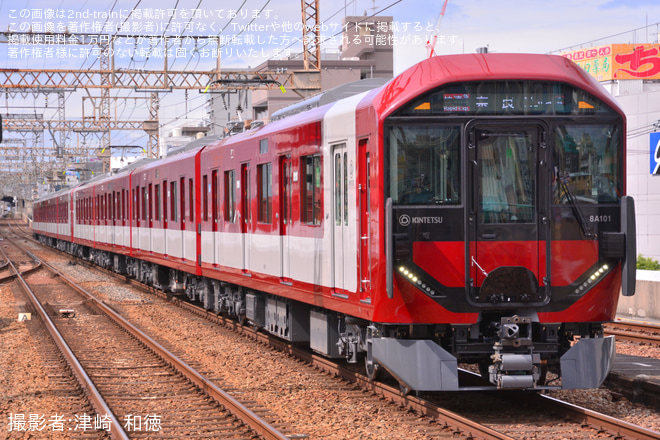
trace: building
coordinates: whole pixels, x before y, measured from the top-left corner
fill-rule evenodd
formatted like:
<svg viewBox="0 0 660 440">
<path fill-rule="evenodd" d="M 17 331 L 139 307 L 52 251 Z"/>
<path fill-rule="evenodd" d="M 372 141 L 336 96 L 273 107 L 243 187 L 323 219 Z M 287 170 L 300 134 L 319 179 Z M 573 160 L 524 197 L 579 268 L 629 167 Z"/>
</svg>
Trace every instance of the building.
<svg viewBox="0 0 660 440">
<path fill-rule="evenodd" d="M 343 21 L 342 43 L 336 52 L 326 50 L 322 52 L 320 77 L 314 83 L 307 96 L 334 88 L 347 83 L 363 79 L 380 78 L 392 79 L 394 70 L 392 16 L 348 16 Z M 225 129 L 230 130 L 236 122 L 258 120 L 268 122 L 273 113 L 306 97 L 290 91 L 283 93 L 278 87 L 270 90 L 260 90 L 230 91 L 213 94 L 210 99 L 207 112 L 211 122 L 211 134 L 220 134 Z M 291 58 L 269 60 L 256 67 L 254 71 L 289 71 L 304 72 L 304 64 L 302 54 Z"/>
<path fill-rule="evenodd" d="M 626 158 L 627 186 L 627 193 L 635 198 L 638 254 L 660 260 L 660 165 L 660 85 L 660 44 L 613 44 L 568 52 L 562 55 L 573 60 L 601 82 L 606 89 L 617 99 L 627 116 L 627 154 Z"/>
</svg>

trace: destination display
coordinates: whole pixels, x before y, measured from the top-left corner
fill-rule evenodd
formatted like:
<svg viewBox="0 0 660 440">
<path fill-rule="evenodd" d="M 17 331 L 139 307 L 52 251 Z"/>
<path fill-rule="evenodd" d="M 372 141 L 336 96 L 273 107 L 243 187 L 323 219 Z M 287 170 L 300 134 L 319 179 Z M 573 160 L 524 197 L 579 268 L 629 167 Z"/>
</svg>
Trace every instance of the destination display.
<svg viewBox="0 0 660 440">
<path fill-rule="evenodd" d="M 601 104 L 599 100 L 584 92 L 569 85 L 560 83 L 528 81 L 489 81 L 452 84 L 416 100 L 402 111 L 402 115 L 432 115 L 465 114 L 509 115 L 522 114 L 586 114 L 609 113 L 609 109 Z"/>
</svg>

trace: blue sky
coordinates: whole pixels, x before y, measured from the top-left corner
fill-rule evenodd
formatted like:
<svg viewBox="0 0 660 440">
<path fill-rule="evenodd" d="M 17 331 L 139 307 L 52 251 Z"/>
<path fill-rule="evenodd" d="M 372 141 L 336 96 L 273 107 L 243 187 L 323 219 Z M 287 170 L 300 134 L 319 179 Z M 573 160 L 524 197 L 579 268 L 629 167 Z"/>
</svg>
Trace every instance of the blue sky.
<svg viewBox="0 0 660 440">
<path fill-rule="evenodd" d="M 224 27 L 222 37 L 228 39 L 235 34 L 242 44 L 235 44 L 228 40 L 223 43 L 222 66 L 227 69 L 242 69 L 254 67 L 266 59 L 300 52 L 301 44 L 295 40 L 302 33 L 295 28 L 301 21 L 300 0 L 25 0 L 23 4 L 10 0 L 0 0 L 0 30 L 31 30 L 33 25 L 58 29 L 89 26 L 133 26 L 132 33 L 158 35 L 186 35 L 185 26 L 192 25 L 194 34 L 217 36 Z M 657 43 L 660 20 L 660 1 L 654 0 L 573 0 L 531 1 L 509 0 L 450 0 L 438 34 L 440 38 L 436 47 L 437 54 L 472 53 L 479 47 L 488 46 L 490 52 L 522 52 L 545 53 L 611 43 Z M 320 16 L 327 29 L 321 35 L 328 40 L 323 43 L 323 50 L 336 53 L 339 42 L 333 35 L 339 32 L 344 14 L 357 15 L 384 10 L 381 15 L 391 15 L 399 27 L 394 53 L 396 74 L 427 57 L 426 39 L 432 35 L 425 29 L 435 27 L 444 0 L 320 0 Z M 0 45 L 0 68 L 40 68 L 83 69 L 98 68 L 98 61 L 80 52 L 81 46 L 69 46 L 74 54 L 38 51 L 18 53 L 19 46 Z M 181 58 L 170 59 L 171 70 L 211 69 L 215 64 L 211 43 L 181 42 L 176 48 L 181 50 Z M 149 48 L 149 42 L 125 42 L 119 48 L 132 55 L 117 60 L 117 68 L 160 68 L 164 58 Z M 182 96 L 174 94 L 161 99 L 161 122 L 182 108 Z M 191 119 L 200 118 L 203 97 L 194 92 L 186 103 Z M 158 10 L 176 10 L 178 14 L 170 20 L 168 14 L 151 19 L 143 16 Z M 139 117 L 140 109 L 118 109 L 125 116 Z M 202 17 L 190 19 L 190 12 L 193 8 L 202 11 Z M 123 18 L 135 10 L 143 15 L 141 19 Z M 104 18 L 103 12 L 121 13 L 121 18 Z M 76 118 L 75 108 L 67 111 L 67 117 Z M 240 11 L 232 21 L 228 15 L 230 11 Z M 255 29 L 239 32 L 250 24 Z M 45 17 L 54 10 L 55 18 Z M 136 134 L 144 143 L 144 134 Z"/>
</svg>

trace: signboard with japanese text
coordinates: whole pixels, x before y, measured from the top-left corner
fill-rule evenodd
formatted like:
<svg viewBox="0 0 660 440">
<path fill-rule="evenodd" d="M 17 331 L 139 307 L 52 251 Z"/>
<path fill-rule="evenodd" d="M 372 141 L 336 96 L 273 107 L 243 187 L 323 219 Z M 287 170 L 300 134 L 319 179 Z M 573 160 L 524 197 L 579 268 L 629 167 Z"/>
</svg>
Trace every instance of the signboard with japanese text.
<svg viewBox="0 0 660 440">
<path fill-rule="evenodd" d="M 575 62 L 599 81 L 604 81 L 628 79 L 660 79 L 660 44 L 613 44 L 586 49 L 582 49 L 561 54 L 565 57 Z"/>
<path fill-rule="evenodd" d="M 609 45 L 586 49 L 582 49 L 566 53 L 562 53 L 561 55 L 573 61 L 593 76 L 600 81 L 607 81 L 612 79 L 613 72 L 612 68 L 613 61 L 612 56 L 613 50 L 613 46 L 621 46 L 619 45 Z"/>
<path fill-rule="evenodd" d="M 660 175 L 660 132 L 650 133 L 650 173 L 653 175 Z"/>
</svg>

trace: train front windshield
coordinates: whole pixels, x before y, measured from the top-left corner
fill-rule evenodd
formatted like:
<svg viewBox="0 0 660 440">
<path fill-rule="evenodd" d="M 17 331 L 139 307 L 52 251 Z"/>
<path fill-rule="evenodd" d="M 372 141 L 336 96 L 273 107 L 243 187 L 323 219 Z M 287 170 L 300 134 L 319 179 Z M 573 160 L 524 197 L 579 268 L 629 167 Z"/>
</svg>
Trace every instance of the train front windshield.
<svg viewBox="0 0 660 440">
<path fill-rule="evenodd" d="M 580 203 L 618 203 L 621 193 L 621 184 L 619 174 L 619 156 L 622 151 L 622 128 L 620 124 L 560 124 L 555 127 L 554 134 L 555 156 L 554 154 L 555 178 L 557 184 L 553 185 L 553 200 L 555 204 L 566 203 L 566 192 L 572 193 Z"/>
<path fill-rule="evenodd" d="M 392 127 L 389 136 L 389 155 L 394 160 L 390 169 L 390 193 L 395 205 L 460 204 L 461 182 L 460 126 L 450 126 L 402 124 Z"/>
</svg>

